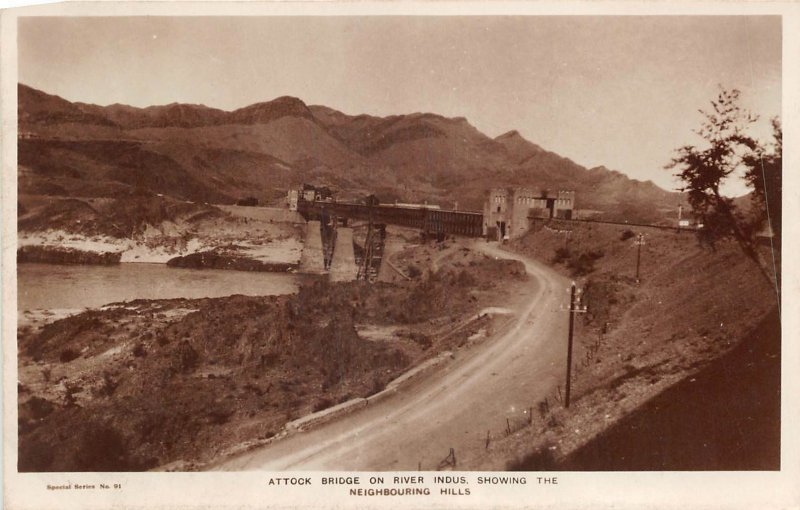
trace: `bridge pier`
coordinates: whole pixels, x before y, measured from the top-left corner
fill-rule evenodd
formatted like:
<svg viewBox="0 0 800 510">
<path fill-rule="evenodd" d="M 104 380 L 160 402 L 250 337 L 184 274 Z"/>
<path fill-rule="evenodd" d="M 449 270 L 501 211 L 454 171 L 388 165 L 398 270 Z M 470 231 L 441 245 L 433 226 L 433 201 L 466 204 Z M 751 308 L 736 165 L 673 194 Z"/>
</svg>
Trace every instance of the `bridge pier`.
<svg viewBox="0 0 800 510">
<path fill-rule="evenodd" d="M 320 274 L 325 272 L 323 244 L 321 234 L 321 226 L 320 221 L 308 221 L 306 228 L 306 236 L 301 258 L 299 270 L 305 273 L 315 273 Z"/>
<path fill-rule="evenodd" d="M 330 268 L 330 281 L 352 281 L 356 279 L 358 274 L 358 267 L 356 266 L 355 257 L 353 246 L 353 233 L 352 228 L 342 227 L 338 227 L 337 232 L 333 257 Z"/>
</svg>

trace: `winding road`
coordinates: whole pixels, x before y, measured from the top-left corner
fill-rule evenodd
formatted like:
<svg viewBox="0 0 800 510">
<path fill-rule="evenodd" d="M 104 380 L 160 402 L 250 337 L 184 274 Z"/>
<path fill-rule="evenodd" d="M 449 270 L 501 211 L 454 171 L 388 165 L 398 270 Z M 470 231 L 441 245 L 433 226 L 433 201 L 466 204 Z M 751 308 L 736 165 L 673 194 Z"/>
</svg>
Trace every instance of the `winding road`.
<svg viewBox="0 0 800 510">
<path fill-rule="evenodd" d="M 484 450 L 487 431 L 494 437 L 502 435 L 508 418 L 513 424 L 527 420 L 528 409 L 553 391 L 564 377 L 566 350 L 567 314 L 558 310 L 567 303 L 567 280 L 539 262 L 502 250 L 495 243 L 473 242 L 472 247 L 493 257 L 522 260 L 530 276 L 530 292 L 509 298 L 514 317 L 490 338 L 468 349 L 456 351 L 455 359 L 399 389 L 397 394 L 346 416 L 308 431 L 289 436 L 265 447 L 242 454 L 217 465 L 212 469 L 230 471 L 267 470 L 393 471 L 435 470 L 453 447 L 459 466 Z"/>
</svg>

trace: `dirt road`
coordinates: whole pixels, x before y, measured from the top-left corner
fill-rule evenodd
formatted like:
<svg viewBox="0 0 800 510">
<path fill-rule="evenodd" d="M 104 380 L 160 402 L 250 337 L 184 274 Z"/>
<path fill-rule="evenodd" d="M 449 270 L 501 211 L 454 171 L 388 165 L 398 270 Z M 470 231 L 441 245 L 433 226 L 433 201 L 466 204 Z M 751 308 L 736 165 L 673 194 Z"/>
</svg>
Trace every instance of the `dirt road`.
<svg viewBox="0 0 800 510">
<path fill-rule="evenodd" d="M 470 465 L 470 459 L 485 448 L 487 430 L 494 437 L 503 436 L 507 417 L 514 424 L 527 420 L 528 409 L 553 391 L 556 384 L 562 384 L 565 367 L 567 314 L 559 311 L 568 301 L 566 280 L 542 264 L 480 241 L 473 246 L 492 256 L 517 259 L 523 262 L 531 276 L 529 293 L 511 298 L 514 318 L 491 338 L 465 352 L 458 351 L 455 359 L 430 374 L 398 390 L 398 394 L 340 419 L 307 432 L 288 437 L 264 448 L 249 452 L 216 466 L 217 470 L 425 470 L 435 470 L 453 447 L 459 469 L 480 467 Z"/>
</svg>

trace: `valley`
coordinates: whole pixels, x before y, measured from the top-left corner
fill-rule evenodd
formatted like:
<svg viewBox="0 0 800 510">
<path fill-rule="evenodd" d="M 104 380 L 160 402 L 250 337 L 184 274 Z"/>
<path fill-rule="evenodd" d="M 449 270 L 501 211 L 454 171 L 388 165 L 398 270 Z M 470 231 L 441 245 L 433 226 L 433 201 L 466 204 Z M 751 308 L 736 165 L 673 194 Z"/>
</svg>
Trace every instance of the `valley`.
<svg viewBox="0 0 800 510">
<path fill-rule="evenodd" d="M 67 303 L 18 309 L 20 471 L 92 471 L 292 469 L 440 470 L 450 448 L 461 469 L 581 469 L 586 449 L 655 400 L 729 356 L 776 307 L 775 292 L 731 242 L 710 251 L 698 245 L 694 230 L 674 229 L 683 197 L 602 167 L 586 169 L 511 132 L 490 139 L 464 120 L 425 113 L 379 117 L 352 115 L 287 97 L 227 112 L 196 104 L 139 108 L 75 103 L 20 85 L 17 261 L 42 281 L 30 288 L 48 288 L 46 264 L 97 265 L 98 272 L 59 272 L 66 282 L 114 281 L 115 287 L 85 306 Z M 366 252 L 367 222 L 342 216 L 327 224 L 324 199 L 314 207 L 321 219 L 290 209 L 286 191 L 308 183 L 335 191 L 334 216 L 374 195 L 382 205 L 429 211 L 447 225 L 446 214 L 483 210 L 489 192 L 527 188 L 508 203 L 569 198 L 569 207 L 539 218 L 526 208 L 520 217 L 497 208 L 498 220 L 518 222 L 512 238 L 487 234 L 477 239 L 388 224 L 369 283 L 354 280 Z M 576 324 L 571 408 L 564 409 L 567 288 L 574 278 L 587 308 Z M 264 273 L 264 278 L 223 276 L 229 270 Z M 344 252 L 322 262 L 331 247 Z"/>
</svg>

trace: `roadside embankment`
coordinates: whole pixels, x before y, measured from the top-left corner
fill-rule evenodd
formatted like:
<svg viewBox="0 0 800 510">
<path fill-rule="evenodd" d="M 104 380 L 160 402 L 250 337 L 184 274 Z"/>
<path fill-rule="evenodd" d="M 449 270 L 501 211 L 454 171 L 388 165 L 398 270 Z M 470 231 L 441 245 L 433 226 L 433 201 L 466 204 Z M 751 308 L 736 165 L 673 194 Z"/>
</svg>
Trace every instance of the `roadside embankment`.
<svg viewBox="0 0 800 510">
<path fill-rule="evenodd" d="M 322 423 L 329 421 L 367 406 L 368 402 L 366 398 L 355 398 L 318 412 L 310 414 L 298 419 L 285 424 L 286 431 L 301 431 Z"/>
<path fill-rule="evenodd" d="M 775 306 L 775 293 L 751 261 L 732 243 L 720 243 L 714 251 L 703 249 L 689 232 L 644 231 L 644 245 L 636 245 L 638 230 L 621 226 L 572 224 L 568 233 L 561 229 L 541 229 L 511 243 L 509 248 L 538 258 L 577 280 L 587 312 L 576 316 L 571 389 L 571 408 L 563 409 L 564 384 L 545 401 L 539 402 L 531 424 L 492 442 L 484 457 L 475 462 L 497 469 L 521 466 L 525 469 L 544 469 L 560 464 L 591 441 L 675 384 L 693 384 L 695 402 L 703 401 L 707 390 L 689 382 L 697 373 L 734 349 Z M 633 432 L 622 442 L 629 441 L 631 449 L 659 448 L 661 458 L 681 458 L 683 446 L 666 436 L 646 442 L 642 434 Z M 707 469 L 734 469 L 708 455 L 705 460 Z M 725 442 L 725 434 L 716 435 L 714 449 L 736 448 L 735 444 Z M 685 406 L 680 421 L 694 423 L 693 406 Z M 624 469 L 624 465 L 609 461 L 603 469 Z M 731 399 L 742 398 L 737 386 L 731 386 Z M 652 456 L 650 465 L 642 469 L 662 469 Z M 638 283 L 636 277 L 637 250 L 641 249 Z M 574 469 L 592 469 L 575 461 L 569 465 Z M 767 385 L 761 390 L 769 392 L 775 389 Z"/>
<path fill-rule="evenodd" d="M 776 309 L 772 311 L 733 350 L 714 361 L 692 377 L 686 378 L 655 397 L 575 451 L 560 463 L 548 469 L 605 471 L 610 470 L 740 470 L 744 471 L 777 470 L 780 466 L 781 406 L 780 389 L 781 369 L 780 320 Z M 518 468 L 528 470 L 524 459 Z"/>
</svg>

